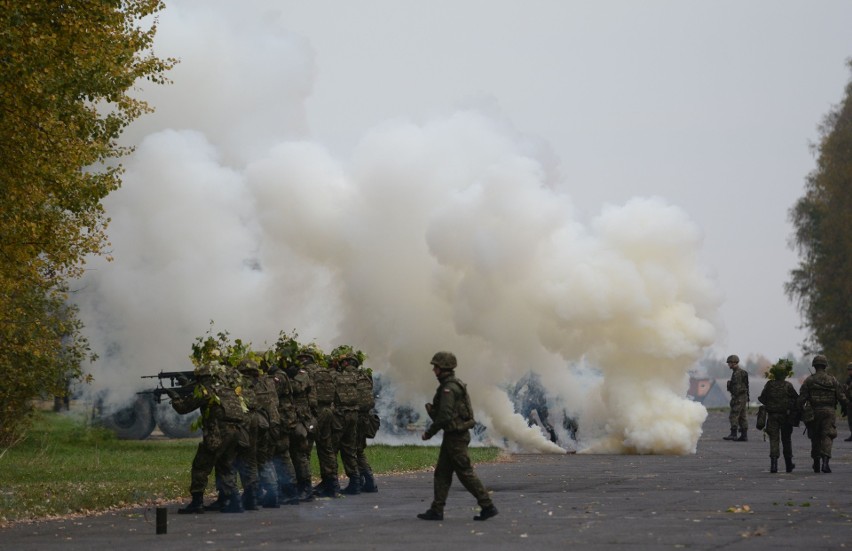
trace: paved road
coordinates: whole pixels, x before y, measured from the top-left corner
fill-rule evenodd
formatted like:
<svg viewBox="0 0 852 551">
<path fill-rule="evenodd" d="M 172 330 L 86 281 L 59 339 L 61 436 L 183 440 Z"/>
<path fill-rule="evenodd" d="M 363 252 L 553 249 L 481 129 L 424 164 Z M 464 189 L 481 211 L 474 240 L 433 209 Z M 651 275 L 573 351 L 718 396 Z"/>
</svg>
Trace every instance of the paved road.
<svg viewBox="0 0 852 551">
<path fill-rule="evenodd" d="M 421 521 L 414 516 L 428 508 L 431 498 L 431 472 L 378 478 L 381 492 L 236 515 L 210 513 L 193 517 L 174 514 L 180 503 L 169 507 L 167 535 L 155 535 L 154 510 L 134 509 L 79 519 L 14 526 L 0 531 L 0 550 L 118 550 L 337 549 L 434 550 L 446 545 L 451 549 L 563 549 L 569 546 L 598 550 L 651 549 L 839 549 L 852 547 L 852 444 L 841 440 L 848 435 L 844 419 L 839 425 L 841 436 L 835 442 L 832 474 L 814 474 L 810 467 L 808 440 L 797 430 L 793 436 L 798 469 L 792 473 L 769 474 L 768 444 L 752 429 L 750 442 L 738 443 L 721 440 L 728 433 L 726 415 L 714 411 L 707 420 L 696 455 L 681 457 L 657 456 L 517 455 L 505 462 L 476 467 L 501 513 L 485 523 L 471 520 L 478 509 L 470 496 L 455 482 L 442 523 Z"/>
</svg>

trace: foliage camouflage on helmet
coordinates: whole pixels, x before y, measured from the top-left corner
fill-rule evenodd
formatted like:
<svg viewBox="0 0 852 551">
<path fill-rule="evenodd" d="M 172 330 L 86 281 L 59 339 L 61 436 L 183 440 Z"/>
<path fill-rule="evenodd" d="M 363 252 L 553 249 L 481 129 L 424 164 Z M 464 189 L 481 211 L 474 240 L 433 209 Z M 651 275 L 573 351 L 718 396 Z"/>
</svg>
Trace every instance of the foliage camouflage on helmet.
<svg viewBox="0 0 852 551">
<path fill-rule="evenodd" d="M 328 361 L 324 352 L 320 349 L 318 345 L 314 343 L 310 343 L 300 347 L 296 355 L 296 359 L 307 356 L 312 358 L 313 362 L 322 367 L 328 367 Z"/>
<path fill-rule="evenodd" d="M 774 380 L 784 380 L 791 377 L 793 374 L 793 361 L 785 358 L 781 358 L 774 364 L 770 368 L 765 374 L 766 378 Z"/>
<path fill-rule="evenodd" d="M 815 356 L 812 361 L 812 366 L 815 367 L 819 366 L 823 367 L 827 367 L 828 363 L 826 356 L 825 356 L 821 354 Z"/>
<path fill-rule="evenodd" d="M 726 363 L 734 363 L 738 364 L 739 362 L 739 357 L 736 355 L 729 355 L 727 358 Z"/>
<path fill-rule="evenodd" d="M 454 354 L 450 352 L 441 351 L 436 353 L 432 358 L 430 364 L 442 370 L 454 370 L 457 366 L 457 360 Z"/>
<path fill-rule="evenodd" d="M 238 366 L 239 371 L 242 373 L 256 376 L 260 373 L 260 369 L 258 363 L 254 360 L 250 358 L 245 358 L 241 360 Z"/>
<path fill-rule="evenodd" d="M 361 367 L 367 358 L 366 354 L 360 350 L 354 350 L 352 346 L 348 345 L 341 345 L 332 350 L 330 355 L 331 361 L 335 366 L 344 359 L 350 359 L 356 361 L 356 367 Z"/>
</svg>

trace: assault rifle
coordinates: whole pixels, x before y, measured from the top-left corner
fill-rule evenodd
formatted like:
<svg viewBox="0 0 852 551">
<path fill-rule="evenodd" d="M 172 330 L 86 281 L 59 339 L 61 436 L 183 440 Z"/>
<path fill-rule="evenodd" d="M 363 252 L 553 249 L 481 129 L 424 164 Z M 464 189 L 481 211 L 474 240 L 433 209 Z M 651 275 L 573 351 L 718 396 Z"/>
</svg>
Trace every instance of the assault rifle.
<svg viewBox="0 0 852 551">
<path fill-rule="evenodd" d="M 156 375 L 151 375 L 141 376 L 141 378 L 159 378 L 158 386 L 151 390 L 142 391 L 136 393 L 142 395 L 149 394 L 153 395 L 156 402 L 160 403 L 164 395 L 167 396 L 170 390 L 176 392 L 179 396 L 184 397 L 191 395 L 194 391 L 195 377 L 194 371 L 182 371 L 168 372 L 162 371 Z M 163 381 L 168 379 L 170 386 L 166 387 Z"/>
</svg>

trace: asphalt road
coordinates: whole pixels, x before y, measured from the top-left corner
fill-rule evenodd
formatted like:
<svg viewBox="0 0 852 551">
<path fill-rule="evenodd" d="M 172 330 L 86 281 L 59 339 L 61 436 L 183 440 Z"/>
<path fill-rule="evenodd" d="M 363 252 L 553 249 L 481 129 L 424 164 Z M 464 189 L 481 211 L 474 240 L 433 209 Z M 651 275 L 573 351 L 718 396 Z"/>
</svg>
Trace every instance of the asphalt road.
<svg viewBox="0 0 852 551">
<path fill-rule="evenodd" d="M 852 442 L 842 441 L 848 434 L 845 419 L 839 421 L 831 474 L 816 474 L 811 470 L 808 441 L 797 429 L 793 438 L 797 467 L 793 473 L 769 474 L 768 444 L 755 429 L 750 431 L 750 442 L 722 441 L 728 432 L 726 414 L 710 413 L 695 456 L 516 455 L 504 462 L 475 467 L 501 513 L 484 523 L 471 520 L 479 508 L 456 480 L 442 522 L 420 521 L 415 515 L 426 510 L 431 500 L 431 472 L 378 477 L 380 492 L 241 514 L 177 515 L 178 502 L 168 507 L 168 533 L 156 535 L 154 510 L 135 509 L 76 519 L 18 525 L 0 530 L 0 550 L 156 550 L 379 549 L 415 551 L 441 549 L 562 549 L 572 546 L 584 549 L 840 549 L 852 547 Z"/>
</svg>

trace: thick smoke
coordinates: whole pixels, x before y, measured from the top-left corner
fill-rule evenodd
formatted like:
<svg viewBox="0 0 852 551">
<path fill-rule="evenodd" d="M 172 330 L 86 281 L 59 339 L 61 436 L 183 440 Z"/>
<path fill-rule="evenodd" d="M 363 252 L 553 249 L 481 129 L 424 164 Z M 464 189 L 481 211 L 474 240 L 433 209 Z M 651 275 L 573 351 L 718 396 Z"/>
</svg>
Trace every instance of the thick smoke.
<svg viewBox="0 0 852 551">
<path fill-rule="evenodd" d="M 382 123 L 366 132 L 348 160 L 337 159 L 307 134 L 304 110 L 315 70 L 308 41 L 289 35 L 272 10 L 257 11 L 257 2 L 235 7 L 177 0 L 161 16 L 158 54 L 181 57 L 170 87 L 145 92 L 157 110 L 127 134 L 139 147 L 126 162 L 124 186 L 107 200 L 114 263 L 95 259 L 76 296 L 93 343 L 103 358 L 92 368 L 98 385 L 126 395 L 140 386 L 139 375 L 186 368 L 192 340 L 207 331 L 209 321 L 260 348 L 274 341 L 281 329 L 328 348 L 345 342 L 368 353 L 370 367 L 395 383 L 397 400 L 420 409 L 436 387 L 428 361 L 435 351 L 451 350 L 459 357 L 458 376 L 468 384 L 477 414 L 493 442 L 524 451 L 564 452 L 515 413 L 505 389 L 531 370 L 541 375 L 552 411 L 563 409 L 580 423 L 578 450 L 594 452 L 683 454 L 694 451 L 706 410 L 685 398 L 688 369 L 712 341 L 719 294 L 697 259 L 702 235 L 683 211 L 658 198 L 636 199 L 622 206 L 608 206 L 588 224 L 582 223 L 564 189 L 583 184 L 558 182 L 551 155 L 487 109 L 466 108 L 425 122 L 399 120 Z"/>
</svg>

